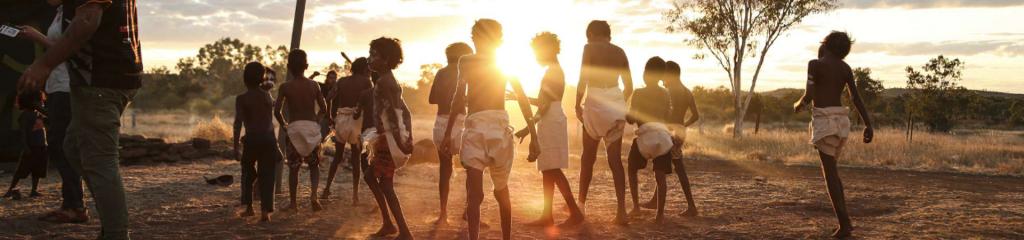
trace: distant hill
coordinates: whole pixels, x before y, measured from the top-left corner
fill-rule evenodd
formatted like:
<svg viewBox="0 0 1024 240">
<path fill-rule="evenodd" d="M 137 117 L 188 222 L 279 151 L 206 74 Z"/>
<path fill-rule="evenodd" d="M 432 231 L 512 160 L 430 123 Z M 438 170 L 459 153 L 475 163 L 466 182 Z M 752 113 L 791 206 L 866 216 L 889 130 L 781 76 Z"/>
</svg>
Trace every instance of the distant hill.
<svg viewBox="0 0 1024 240">
<path fill-rule="evenodd" d="M 968 90 L 982 96 L 991 97 L 996 97 L 1012 99 L 1020 99 L 1024 100 L 1024 94 L 1009 93 L 981 90 Z M 763 95 L 774 97 L 780 97 L 795 94 L 802 94 L 803 89 L 787 88 L 782 88 L 774 90 L 759 93 Z M 910 91 L 909 89 L 901 88 L 891 88 L 883 90 L 882 96 L 888 98 L 897 97 Z"/>
</svg>

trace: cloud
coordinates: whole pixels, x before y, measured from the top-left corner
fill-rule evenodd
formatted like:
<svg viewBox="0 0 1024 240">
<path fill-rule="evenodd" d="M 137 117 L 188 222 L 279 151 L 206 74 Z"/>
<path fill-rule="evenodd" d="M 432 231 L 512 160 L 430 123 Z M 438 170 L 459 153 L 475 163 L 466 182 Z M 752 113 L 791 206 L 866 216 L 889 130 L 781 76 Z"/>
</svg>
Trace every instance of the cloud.
<svg viewBox="0 0 1024 240">
<path fill-rule="evenodd" d="M 842 2 L 842 7 L 847 8 L 863 9 L 868 8 L 905 8 L 909 9 L 928 8 L 955 8 L 978 7 L 1000 7 L 1019 6 L 1024 5 L 1024 1 L 1020 0 L 848 0 Z"/>
<path fill-rule="evenodd" d="M 935 55 L 942 54 L 958 56 L 969 56 L 983 54 L 990 54 L 998 56 L 1017 57 L 1024 56 L 1024 39 L 1015 39 L 1013 40 L 998 40 L 964 41 L 928 42 L 896 43 L 876 43 L 872 42 L 862 43 L 855 43 L 854 47 L 855 51 L 870 52 L 877 52 L 900 56 L 923 55 Z"/>
</svg>

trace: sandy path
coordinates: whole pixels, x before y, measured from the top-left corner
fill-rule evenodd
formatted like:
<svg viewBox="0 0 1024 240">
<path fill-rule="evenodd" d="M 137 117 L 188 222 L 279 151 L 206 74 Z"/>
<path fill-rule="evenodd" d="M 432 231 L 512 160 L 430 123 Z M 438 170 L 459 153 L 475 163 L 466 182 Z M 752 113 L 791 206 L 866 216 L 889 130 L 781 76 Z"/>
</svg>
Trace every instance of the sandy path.
<svg viewBox="0 0 1024 240">
<path fill-rule="evenodd" d="M 811 167 L 791 167 L 759 163 L 706 160 L 686 160 L 702 216 L 688 219 L 678 216 L 685 204 L 677 183 L 670 178 L 668 221 L 663 225 L 652 224 L 654 212 L 649 210 L 632 218 L 632 226 L 620 227 L 610 224 L 615 204 L 610 172 L 602 159 L 598 164 L 588 208 L 588 223 L 576 229 L 565 230 L 528 228 L 522 225 L 539 215 L 541 199 L 540 175 L 532 164 L 521 162 L 516 165 L 511 185 L 513 192 L 513 238 L 518 239 L 668 239 L 691 238 L 729 239 L 795 238 L 827 238 L 835 223 L 818 169 Z M 379 227 L 379 216 L 372 208 L 372 198 L 365 186 L 361 186 L 362 204 L 354 207 L 350 204 L 351 174 L 341 170 L 334 186 L 335 199 L 325 202 L 326 211 L 315 213 L 309 211 L 306 186 L 303 182 L 299 213 L 277 212 L 273 223 L 263 224 L 236 217 L 239 190 L 237 184 L 230 187 L 212 187 L 202 182 L 201 175 L 239 174 L 237 162 L 221 160 L 181 165 L 132 166 L 124 169 L 129 195 L 133 237 L 137 239 L 364 239 Z M 894 238 L 947 238 L 1024 239 L 1024 178 L 1015 178 L 843 168 L 841 173 L 846 186 L 856 237 L 865 239 Z M 430 224 L 437 214 L 436 165 L 422 164 L 404 168 L 397 178 L 400 197 L 415 236 L 420 239 L 457 239 L 466 224 L 457 217 L 464 207 L 463 175 L 456 170 L 450 202 L 450 224 L 440 228 Z M 40 199 L 0 202 L 0 239 L 92 239 L 99 228 L 97 219 L 85 224 L 52 225 L 33 219 L 58 205 L 57 175 L 52 171 L 44 186 L 46 196 Z M 488 193 L 483 206 L 484 221 L 494 226 L 481 233 L 484 239 L 501 238 L 496 203 Z M 642 199 L 647 199 L 653 191 L 653 178 L 646 170 L 641 181 Z M 578 162 L 567 172 L 574 191 L 578 191 Z M 556 197 L 556 222 L 566 218 L 562 201 Z M 278 195 L 277 206 L 284 207 L 286 195 Z M 8 172 L 0 177 L 4 182 L 11 178 Z"/>
</svg>

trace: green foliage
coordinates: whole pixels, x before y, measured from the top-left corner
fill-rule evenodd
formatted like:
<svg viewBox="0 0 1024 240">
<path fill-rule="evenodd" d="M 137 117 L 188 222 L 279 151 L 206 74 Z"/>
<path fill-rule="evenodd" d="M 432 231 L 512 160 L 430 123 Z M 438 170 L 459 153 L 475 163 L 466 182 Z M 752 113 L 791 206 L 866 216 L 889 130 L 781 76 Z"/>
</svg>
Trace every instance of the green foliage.
<svg viewBox="0 0 1024 240">
<path fill-rule="evenodd" d="M 968 106 L 975 97 L 958 83 L 962 81 L 962 71 L 965 63 L 956 58 L 952 59 L 940 55 L 928 61 L 919 71 L 909 66 L 905 69 L 907 76 L 907 86 L 910 90 L 905 110 L 915 119 L 920 119 L 928 126 L 930 131 L 948 132 L 955 126 L 959 116 L 969 112 Z"/>
</svg>

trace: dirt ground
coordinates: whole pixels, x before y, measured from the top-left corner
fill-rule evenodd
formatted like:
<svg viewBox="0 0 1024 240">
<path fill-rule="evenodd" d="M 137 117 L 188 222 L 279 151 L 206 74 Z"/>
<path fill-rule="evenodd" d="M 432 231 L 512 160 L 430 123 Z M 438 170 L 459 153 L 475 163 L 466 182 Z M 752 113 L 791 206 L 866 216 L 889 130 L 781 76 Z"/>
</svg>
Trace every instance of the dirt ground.
<svg viewBox="0 0 1024 240">
<path fill-rule="evenodd" d="M 541 210 L 541 177 L 532 164 L 521 161 L 515 166 L 511 183 L 513 208 L 513 239 L 522 239 L 825 239 L 832 232 L 835 222 L 819 170 L 813 167 L 789 166 L 752 162 L 688 159 L 687 164 L 701 216 L 688 219 L 680 216 L 685 203 L 677 182 L 669 178 L 670 186 L 667 224 L 653 225 L 654 211 L 648 210 L 631 217 L 631 225 L 624 227 L 610 224 L 614 214 L 615 198 L 610 171 L 602 158 L 598 163 L 587 209 L 587 223 L 574 229 L 530 228 L 522 224 L 536 218 Z M 254 219 L 237 217 L 239 186 L 219 187 L 205 184 L 201 177 L 225 174 L 240 175 L 237 162 L 229 160 L 210 160 L 192 164 L 133 166 L 123 168 L 130 204 L 132 237 L 138 239 L 365 239 L 380 226 L 379 215 L 374 209 L 371 195 L 364 185 L 360 186 L 361 204 L 351 206 L 351 174 L 341 170 L 333 188 L 334 198 L 325 202 L 326 211 L 311 213 L 308 203 L 308 185 L 303 181 L 300 196 L 300 211 L 296 213 L 278 211 L 271 223 L 257 223 Z M 919 238 L 928 239 L 1023 239 L 1024 233 L 1024 182 L 1022 178 L 844 168 L 841 172 L 855 229 L 854 238 L 869 239 Z M 463 239 L 466 225 L 459 217 L 464 208 L 464 175 L 457 169 L 452 185 L 449 225 L 439 227 L 432 224 L 437 214 L 437 166 L 432 164 L 419 164 L 403 168 L 395 179 L 402 204 L 415 237 L 422 239 Z M 54 225 L 34 219 L 59 205 L 58 176 L 52 170 L 43 187 L 43 198 L 0 201 L 0 239 L 93 239 L 100 228 L 93 209 L 90 223 Z M 481 233 L 482 239 L 499 239 L 500 235 L 497 204 L 488 193 L 482 209 L 484 222 L 492 226 Z M 649 171 L 643 171 L 641 199 L 648 199 L 653 192 L 653 178 Z M 574 155 L 571 169 L 567 170 L 574 192 L 578 192 L 578 157 Z M 566 219 L 564 203 L 555 195 L 556 222 Z M 277 195 L 277 208 L 286 205 L 286 195 Z M 0 175 L 3 182 L 11 178 L 10 172 Z"/>
</svg>

